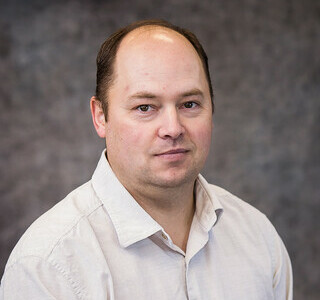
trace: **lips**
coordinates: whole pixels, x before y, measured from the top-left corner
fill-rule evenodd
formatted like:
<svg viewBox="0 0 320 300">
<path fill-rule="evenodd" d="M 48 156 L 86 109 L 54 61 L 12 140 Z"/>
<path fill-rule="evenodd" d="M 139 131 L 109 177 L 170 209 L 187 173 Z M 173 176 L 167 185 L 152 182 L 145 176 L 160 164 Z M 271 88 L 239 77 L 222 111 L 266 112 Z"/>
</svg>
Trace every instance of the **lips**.
<svg viewBox="0 0 320 300">
<path fill-rule="evenodd" d="M 187 149 L 181 148 L 177 148 L 179 149 L 172 149 L 155 155 L 157 156 L 176 155 L 186 153 L 190 151 Z"/>
</svg>

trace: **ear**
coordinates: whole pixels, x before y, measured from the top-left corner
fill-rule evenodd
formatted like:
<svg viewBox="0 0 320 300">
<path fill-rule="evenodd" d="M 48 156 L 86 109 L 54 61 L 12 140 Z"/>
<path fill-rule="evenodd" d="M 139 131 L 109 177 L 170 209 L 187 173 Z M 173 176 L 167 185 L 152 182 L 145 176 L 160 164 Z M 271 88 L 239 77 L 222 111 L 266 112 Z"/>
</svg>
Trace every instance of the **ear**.
<svg viewBox="0 0 320 300">
<path fill-rule="evenodd" d="M 99 101 L 94 95 L 90 100 L 90 106 L 93 123 L 97 133 L 99 137 L 104 138 L 105 138 L 105 127 L 106 123 L 104 113 L 102 107 L 101 101 Z"/>
</svg>

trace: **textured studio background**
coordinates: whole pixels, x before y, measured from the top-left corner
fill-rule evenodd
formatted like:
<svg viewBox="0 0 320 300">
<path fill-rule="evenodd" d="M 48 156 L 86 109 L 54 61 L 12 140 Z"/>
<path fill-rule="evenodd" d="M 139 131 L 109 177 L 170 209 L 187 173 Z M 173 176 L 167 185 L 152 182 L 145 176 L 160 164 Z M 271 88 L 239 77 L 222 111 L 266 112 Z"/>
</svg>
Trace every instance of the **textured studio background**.
<svg viewBox="0 0 320 300">
<path fill-rule="evenodd" d="M 108 35 L 118 28 L 138 19 L 155 17 L 163 18 L 190 29 L 198 35 L 208 53 L 215 92 L 216 112 L 214 117 L 215 127 L 212 150 L 204 173 L 209 181 L 222 186 L 258 208 L 270 218 L 287 246 L 293 263 L 295 300 L 320 300 L 320 69 L 320 0 L 240 0 L 200 1 L 196 0 L 128 1 L 0 1 L 0 135 L 1 139 L 0 160 L 1 179 L 0 184 L 0 278 L 11 250 L 23 232 L 38 216 L 51 207 L 77 186 L 90 179 L 104 144 L 95 134 L 89 111 L 89 99 L 95 88 L 95 58 L 100 45 Z"/>
</svg>

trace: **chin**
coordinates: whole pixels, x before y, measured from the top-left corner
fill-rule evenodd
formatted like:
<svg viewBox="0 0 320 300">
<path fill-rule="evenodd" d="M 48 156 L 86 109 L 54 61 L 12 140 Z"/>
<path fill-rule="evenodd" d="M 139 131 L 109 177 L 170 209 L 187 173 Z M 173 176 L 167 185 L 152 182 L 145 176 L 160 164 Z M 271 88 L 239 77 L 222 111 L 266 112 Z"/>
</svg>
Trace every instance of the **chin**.
<svg viewBox="0 0 320 300">
<path fill-rule="evenodd" d="M 155 176 L 154 178 L 150 178 L 149 182 L 153 185 L 158 187 L 167 188 L 174 188 L 182 186 L 186 184 L 193 184 L 197 177 L 199 173 L 197 172 L 190 172 L 182 174 L 175 173 L 167 174 L 163 174 L 163 176 Z"/>
</svg>

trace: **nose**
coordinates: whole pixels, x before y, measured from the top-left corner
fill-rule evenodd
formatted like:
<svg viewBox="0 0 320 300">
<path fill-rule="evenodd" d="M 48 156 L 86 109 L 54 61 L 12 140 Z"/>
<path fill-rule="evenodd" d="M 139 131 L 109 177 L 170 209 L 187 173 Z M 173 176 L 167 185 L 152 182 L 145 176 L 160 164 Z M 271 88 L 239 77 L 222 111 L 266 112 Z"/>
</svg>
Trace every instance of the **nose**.
<svg viewBox="0 0 320 300">
<path fill-rule="evenodd" d="M 185 133 L 185 129 L 182 123 L 181 122 L 177 107 L 173 107 L 163 112 L 161 120 L 161 122 L 158 133 L 160 138 L 167 139 L 176 139 L 178 138 Z"/>
</svg>

